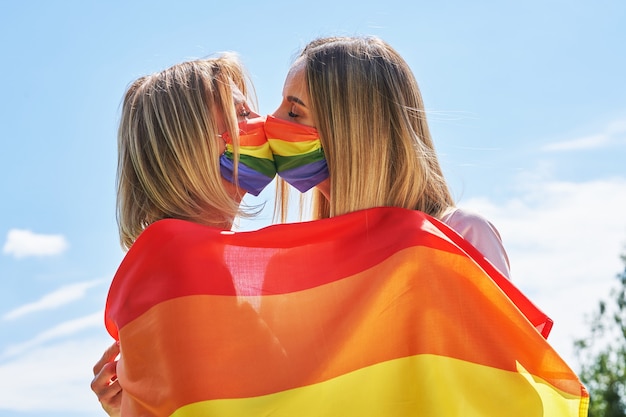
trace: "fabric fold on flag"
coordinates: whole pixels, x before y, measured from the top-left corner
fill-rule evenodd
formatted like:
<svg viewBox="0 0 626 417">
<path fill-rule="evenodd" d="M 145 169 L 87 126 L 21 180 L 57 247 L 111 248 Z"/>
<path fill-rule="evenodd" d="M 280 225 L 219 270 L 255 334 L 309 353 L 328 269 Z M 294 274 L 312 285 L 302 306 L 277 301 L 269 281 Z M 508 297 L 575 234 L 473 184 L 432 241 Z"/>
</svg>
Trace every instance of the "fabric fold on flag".
<svg viewBox="0 0 626 417">
<path fill-rule="evenodd" d="M 118 378 L 123 389 L 122 415 L 194 417 L 207 415 L 256 416 L 587 416 L 588 394 L 576 375 L 545 340 L 553 322 L 463 239 L 444 224 L 420 212 L 395 208 L 374 208 L 319 221 L 271 226 L 252 232 L 228 232 L 176 219 L 158 221 L 147 228 L 127 253 L 112 282 L 105 311 L 105 324 L 110 334 L 120 341 L 122 355 L 117 367 Z"/>
</svg>

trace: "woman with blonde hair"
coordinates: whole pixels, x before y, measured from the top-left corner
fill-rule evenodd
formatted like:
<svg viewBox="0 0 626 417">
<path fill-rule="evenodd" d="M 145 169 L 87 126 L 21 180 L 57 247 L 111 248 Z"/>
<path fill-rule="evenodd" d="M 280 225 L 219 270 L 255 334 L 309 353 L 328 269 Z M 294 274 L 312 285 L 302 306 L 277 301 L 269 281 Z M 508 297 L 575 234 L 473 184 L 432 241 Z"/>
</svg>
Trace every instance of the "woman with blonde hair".
<svg viewBox="0 0 626 417">
<path fill-rule="evenodd" d="M 297 314 L 292 328 L 305 329 L 301 338 L 285 332 L 283 338 L 290 343 L 289 357 L 296 357 L 301 339 L 307 348 L 301 356 L 305 376 L 314 375 L 292 389 L 303 415 L 395 415 L 402 416 L 501 415 L 503 410 L 525 416 L 585 416 L 589 397 L 581 381 L 545 340 L 553 324 L 509 279 L 509 262 L 497 229 L 481 216 L 456 207 L 439 164 L 418 85 L 407 63 L 390 45 L 375 37 L 330 37 L 309 42 L 292 66 L 285 81 L 281 106 L 266 120 L 265 130 L 273 151 L 278 175 L 302 192 L 315 186 L 313 218 L 321 220 L 300 225 L 302 233 L 314 230 L 308 240 L 271 259 L 279 272 L 262 279 L 266 294 L 280 294 L 286 280 L 297 288 L 294 312 L 301 313 L 306 291 L 313 298 L 308 315 Z M 278 318 L 282 310 L 268 300 L 264 316 Z M 297 415 L 273 411 L 285 409 L 277 402 L 268 405 L 269 414 Z M 285 217 L 286 186 L 278 197 Z M 403 360 L 421 362 L 416 367 Z M 506 368 L 506 379 L 498 373 Z M 416 245 L 400 243 L 415 240 Z M 478 392 L 490 392 L 487 398 Z"/>
<path fill-rule="evenodd" d="M 282 102 L 272 116 L 268 116 L 265 127 L 269 142 L 274 151 L 278 174 L 302 192 L 314 186 L 313 219 L 320 219 L 375 207 L 397 207 L 421 211 L 444 222 L 476 247 L 505 276 L 509 277 L 509 263 L 498 232 L 492 224 L 481 216 L 456 207 L 441 169 L 427 123 L 426 113 L 418 84 L 408 64 L 390 45 L 376 36 L 332 37 L 317 39 L 307 44 L 290 69 L 284 85 Z M 288 195 L 286 187 L 278 187 L 284 220 Z M 308 147 L 298 147 L 293 144 L 307 143 Z"/>
<path fill-rule="evenodd" d="M 234 218 L 239 215 L 250 215 L 240 208 L 240 201 L 247 190 L 256 194 L 273 179 L 273 163 L 271 154 L 264 155 L 266 159 L 258 158 L 251 164 L 258 172 L 243 165 L 232 171 L 237 173 L 236 183 L 242 185 L 243 190 L 233 184 L 233 175 L 228 176 L 228 158 L 223 157 L 230 146 L 231 159 L 239 159 L 240 124 L 244 123 L 250 134 L 257 134 L 262 122 L 249 123 L 249 118 L 259 116 L 251 111 L 249 93 L 251 86 L 235 54 L 225 54 L 221 57 L 184 62 L 156 74 L 141 77 L 131 84 L 124 97 L 118 139 L 117 213 L 121 244 L 128 249 L 144 229 L 153 222 L 166 218 L 178 218 L 208 225 L 230 229 Z M 244 188 L 249 179 L 253 183 L 260 177 L 260 186 Z M 234 132 L 228 145 L 223 136 L 224 132 Z"/>
<path fill-rule="evenodd" d="M 238 57 L 232 53 L 225 53 L 215 57 L 182 62 L 160 72 L 138 78 L 128 88 L 124 96 L 118 133 L 117 210 L 120 241 L 125 250 L 129 250 L 149 226 L 163 219 L 178 219 L 229 231 L 236 216 L 250 217 L 256 213 L 256 208 L 240 208 L 241 201 L 246 192 L 257 195 L 275 176 L 274 162 L 263 131 L 264 119 L 250 109 L 254 101 L 253 88 Z M 118 416 L 121 403 L 121 386 L 116 376 L 117 356 L 120 351 L 119 344 L 114 344 L 107 350 L 106 359 L 93 368 L 95 377 L 91 385 L 106 412 Z"/>
</svg>

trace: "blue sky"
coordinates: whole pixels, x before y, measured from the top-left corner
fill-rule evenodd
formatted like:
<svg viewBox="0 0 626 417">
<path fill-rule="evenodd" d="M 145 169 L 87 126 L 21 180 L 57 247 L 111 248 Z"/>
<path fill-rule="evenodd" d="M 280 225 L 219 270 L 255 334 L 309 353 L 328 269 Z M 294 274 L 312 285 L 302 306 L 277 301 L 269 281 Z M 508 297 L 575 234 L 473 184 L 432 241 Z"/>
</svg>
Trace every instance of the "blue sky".
<svg viewBox="0 0 626 417">
<path fill-rule="evenodd" d="M 141 75 L 158 71 L 178 62 L 226 50 L 238 51 L 254 79 L 262 115 L 271 112 L 279 103 L 283 80 L 293 56 L 306 42 L 320 35 L 374 34 L 388 41 L 405 57 L 420 82 L 433 136 L 447 177 L 460 206 L 481 212 L 499 228 L 511 261 L 513 279 L 556 323 L 549 340 L 575 369 L 571 340 L 587 334 L 585 319 L 616 282 L 615 275 L 624 269 L 619 257 L 626 245 L 626 58 L 626 2 L 615 0 L 436 2 L 404 1 L 230 2 L 222 7 L 206 1 L 4 1 L 0 3 L 0 23 L 2 98 L 0 102 L 0 195 L 0 415 L 9 417 L 104 416 L 90 388 L 91 367 L 111 340 L 103 328 L 102 311 L 109 282 L 124 254 L 118 244 L 115 214 L 116 131 L 121 98 L 128 83 Z M 268 212 L 257 221 L 241 223 L 242 231 L 269 225 Z M 272 201 L 271 189 L 248 202 Z"/>
</svg>

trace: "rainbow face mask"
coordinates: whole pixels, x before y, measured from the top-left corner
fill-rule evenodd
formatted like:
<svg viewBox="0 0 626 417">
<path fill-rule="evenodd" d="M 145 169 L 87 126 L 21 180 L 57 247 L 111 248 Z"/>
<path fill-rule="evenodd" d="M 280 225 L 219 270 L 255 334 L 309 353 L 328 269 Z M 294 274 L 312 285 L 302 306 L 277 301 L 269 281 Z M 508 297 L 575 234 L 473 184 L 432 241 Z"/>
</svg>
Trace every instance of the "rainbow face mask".
<svg viewBox="0 0 626 417">
<path fill-rule="evenodd" d="M 265 131 L 274 159 L 278 175 L 301 192 L 305 192 L 317 185 L 329 176 L 327 164 L 320 141 L 318 132 L 315 128 L 284 120 L 268 115 L 265 124 Z"/>
<path fill-rule="evenodd" d="M 264 131 L 264 118 L 260 117 L 239 122 L 239 157 L 237 182 L 234 178 L 234 160 L 232 139 L 227 132 L 221 135 L 227 145 L 225 151 L 220 157 L 220 168 L 222 177 L 244 189 L 249 193 L 258 196 L 263 189 L 272 181 L 276 174 L 276 169 L 271 150 Z"/>
</svg>

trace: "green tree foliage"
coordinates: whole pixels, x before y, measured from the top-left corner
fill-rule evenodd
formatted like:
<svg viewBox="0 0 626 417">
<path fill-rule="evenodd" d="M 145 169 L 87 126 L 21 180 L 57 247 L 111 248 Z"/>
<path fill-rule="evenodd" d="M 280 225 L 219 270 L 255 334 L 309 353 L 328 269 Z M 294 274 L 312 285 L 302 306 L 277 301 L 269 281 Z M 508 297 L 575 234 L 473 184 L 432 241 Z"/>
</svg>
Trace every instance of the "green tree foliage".
<svg viewBox="0 0 626 417">
<path fill-rule="evenodd" d="M 590 320 L 591 329 L 589 337 L 579 339 L 574 342 L 574 347 L 579 361 L 581 365 L 580 378 L 589 390 L 590 398 L 589 417 L 626 417 L 626 253 L 621 258 L 625 267 L 623 272 L 617 275 L 620 285 L 611 291 L 609 301 L 600 301 L 598 308 Z"/>
</svg>

